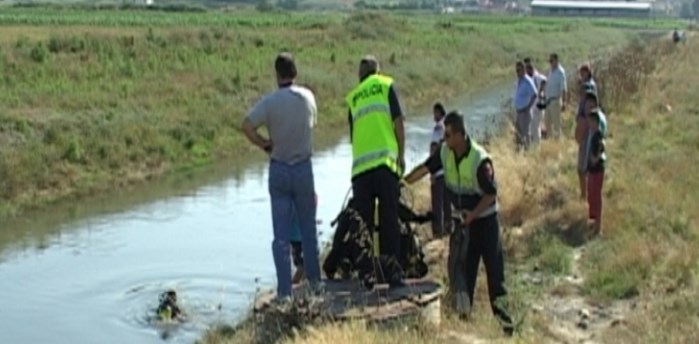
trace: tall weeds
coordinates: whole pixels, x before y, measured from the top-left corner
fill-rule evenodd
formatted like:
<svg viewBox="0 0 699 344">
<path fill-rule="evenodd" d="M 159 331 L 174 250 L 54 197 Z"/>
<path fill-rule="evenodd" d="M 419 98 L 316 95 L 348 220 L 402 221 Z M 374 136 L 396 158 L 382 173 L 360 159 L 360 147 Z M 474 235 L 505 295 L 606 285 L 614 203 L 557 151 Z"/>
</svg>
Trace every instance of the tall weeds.
<svg viewBox="0 0 699 344">
<path fill-rule="evenodd" d="M 39 8 L 35 9 L 10 9 L 0 15 L 0 68 L 3 72 L 0 87 L 0 166 L 9 177 L 2 180 L 0 215 L 68 196 L 87 194 L 167 172 L 243 155 L 256 154 L 237 129 L 243 114 L 261 95 L 274 87 L 271 60 L 280 49 L 295 52 L 300 70 L 299 82 L 315 90 L 320 112 L 318 143 L 333 143 L 346 132 L 346 110 L 341 99 L 356 82 L 356 60 L 368 52 L 378 55 L 385 72 L 395 77 L 406 113 L 419 113 L 422 104 L 497 82 L 512 73 L 507 52 L 525 43 L 527 49 L 535 49 L 539 43 L 520 28 L 545 25 L 536 21 L 526 25 L 521 22 L 474 22 L 475 31 L 462 31 L 463 18 L 454 27 L 435 31 L 436 18 L 381 14 L 359 13 L 347 17 L 343 15 L 231 13 L 171 13 L 166 16 L 152 12 L 67 9 L 57 12 Z M 582 23 L 570 32 L 587 44 L 561 40 L 561 48 L 577 51 L 594 44 L 608 45 L 623 38 L 624 32 L 597 28 Z M 561 21 L 546 21 L 546 29 L 567 25 Z M 540 37 L 558 34 L 547 30 Z"/>
</svg>

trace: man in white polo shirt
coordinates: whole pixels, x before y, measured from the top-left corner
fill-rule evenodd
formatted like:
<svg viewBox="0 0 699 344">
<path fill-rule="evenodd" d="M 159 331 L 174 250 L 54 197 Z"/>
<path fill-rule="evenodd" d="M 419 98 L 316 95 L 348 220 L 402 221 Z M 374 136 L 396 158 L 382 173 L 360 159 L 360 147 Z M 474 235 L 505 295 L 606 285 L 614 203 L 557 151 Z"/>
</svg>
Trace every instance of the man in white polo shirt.
<svg viewBox="0 0 699 344">
<path fill-rule="evenodd" d="M 567 87 L 567 83 L 565 71 L 559 62 L 559 57 L 557 53 L 551 53 L 549 59 L 551 68 L 548 74 L 545 90 L 546 104 L 547 104 L 545 121 L 548 135 L 559 139 L 561 133 L 561 115 L 565 110 Z"/>
<path fill-rule="evenodd" d="M 533 80 L 537 90 L 537 104 L 544 101 L 543 96 L 547 79 L 543 74 L 539 73 L 532 63 L 531 58 L 524 58 L 526 72 Z M 532 111 L 532 119 L 530 127 L 530 143 L 537 144 L 541 141 L 541 122 L 545 115 L 544 109 L 535 106 Z"/>
<path fill-rule="evenodd" d="M 271 199 L 273 234 L 272 251 L 277 274 L 277 299 L 281 301 L 289 301 L 292 295 L 291 252 L 290 244 L 294 219 L 293 214 L 294 209 L 300 228 L 305 274 L 313 291 L 317 293 L 322 291 L 317 240 L 314 178 L 311 160 L 312 152 L 312 131 L 317 115 L 317 108 L 315 98 L 312 92 L 306 88 L 295 84 L 297 69 L 292 55 L 288 53 L 280 53 L 275 61 L 278 89 L 264 96 L 248 113 L 242 125 L 242 129 L 248 139 L 254 144 L 270 154 L 268 185 Z M 259 126 L 267 126 L 269 138 L 263 138 L 258 132 Z"/>
</svg>

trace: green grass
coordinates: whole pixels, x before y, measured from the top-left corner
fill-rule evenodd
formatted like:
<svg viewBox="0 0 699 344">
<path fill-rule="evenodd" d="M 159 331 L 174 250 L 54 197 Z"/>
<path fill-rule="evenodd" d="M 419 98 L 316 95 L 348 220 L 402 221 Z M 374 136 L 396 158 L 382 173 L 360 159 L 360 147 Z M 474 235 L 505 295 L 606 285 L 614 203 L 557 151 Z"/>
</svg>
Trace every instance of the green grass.
<svg viewBox="0 0 699 344">
<path fill-rule="evenodd" d="M 636 255 L 626 255 L 626 259 L 619 259 L 609 260 L 610 255 L 621 252 L 626 249 L 623 244 L 617 243 L 614 245 L 610 244 L 596 247 L 593 248 L 587 262 L 588 274 L 584 284 L 584 289 L 586 294 L 594 298 L 603 299 L 624 299 L 638 296 L 640 291 L 650 274 L 650 265 L 647 265 L 644 256 L 644 252 L 636 252 Z"/>
<path fill-rule="evenodd" d="M 538 230 L 534 235 L 529 238 L 529 253 L 533 258 L 538 268 L 542 273 L 554 275 L 566 275 L 571 272 L 572 260 L 572 249 L 568 246 L 561 242 L 561 240 L 553 234 L 544 230 Z"/>
<path fill-rule="evenodd" d="M 191 26 L 242 27 L 311 27 L 339 22 L 352 14 L 348 12 L 299 12 L 277 11 L 262 13 L 245 10 L 241 11 L 208 11 L 201 9 L 182 7 L 180 11 L 168 10 L 168 6 L 150 8 L 142 6 L 125 7 L 119 11 L 119 5 L 101 5 L 77 4 L 73 6 L 41 4 L 31 7 L 2 7 L 0 14 L 0 25 L 87 25 L 110 26 L 145 26 L 149 27 L 183 25 Z M 420 21 L 431 26 L 434 22 L 466 28 L 486 27 L 496 31 L 513 31 L 532 33 L 551 31 L 569 31 L 581 26 L 589 26 L 628 29 L 663 29 L 670 30 L 683 25 L 679 21 L 670 19 L 659 19 L 603 18 L 597 19 L 542 17 L 527 17 L 499 15 L 485 13 L 464 15 L 439 15 L 426 11 L 396 11 L 394 15 L 407 18 L 414 22 Z"/>
<path fill-rule="evenodd" d="M 169 171 L 250 154 L 259 154 L 246 143 L 237 129 L 244 113 L 262 94 L 274 88 L 272 60 L 281 49 L 296 54 L 300 71 L 299 82 L 315 90 L 320 112 L 319 144 L 331 143 L 347 131 L 343 96 L 356 82 L 356 61 L 366 53 L 375 53 L 383 63 L 383 70 L 396 78 L 398 90 L 409 116 L 434 101 L 491 85 L 511 76 L 514 59 L 528 54 L 543 60 L 552 47 L 562 55 L 578 60 L 628 39 L 631 33 L 578 20 L 451 17 L 365 13 L 261 13 L 249 11 L 171 12 L 140 10 L 94 10 L 78 8 L 9 8 L 0 11 L 0 199 L 4 204 L 2 214 L 15 213 L 26 207 L 127 184 Z M 557 42 L 553 47 L 546 44 L 549 40 Z"/>
<path fill-rule="evenodd" d="M 4 8 L 0 14 L 0 24 L 5 25 L 79 25 L 156 27 L 167 26 L 199 26 L 214 27 L 247 28 L 286 27 L 292 26 L 303 28 L 326 23 L 337 22 L 342 18 L 338 15 L 316 14 L 309 12 L 301 15 L 288 13 L 274 12 L 261 14 L 250 11 L 244 14 L 219 11 L 204 12 L 196 11 L 186 11 L 178 12 L 149 10 L 136 8 L 125 10 L 108 10 L 92 9 L 80 7 L 76 8 L 57 7 L 13 8 Z"/>
</svg>

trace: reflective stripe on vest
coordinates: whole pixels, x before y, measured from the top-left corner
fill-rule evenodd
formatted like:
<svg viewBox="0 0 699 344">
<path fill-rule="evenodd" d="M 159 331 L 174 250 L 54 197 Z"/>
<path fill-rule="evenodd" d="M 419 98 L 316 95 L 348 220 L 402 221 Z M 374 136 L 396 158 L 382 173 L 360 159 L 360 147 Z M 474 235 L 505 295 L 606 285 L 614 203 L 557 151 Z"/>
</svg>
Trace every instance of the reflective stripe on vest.
<svg viewBox="0 0 699 344">
<path fill-rule="evenodd" d="M 398 155 L 397 153 L 385 150 L 370 152 L 359 157 L 353 161 L 353 168 L 373 160 L 380 160 L 389 159 L 393 161 L 397 161 Z"/>
<path fill-rule="evenodd" d="M 489 154 L 485 151 L 486 150 L 471 139 L 471 149 L 468 155 L 457 164 L 454 152 L 443 142 L 440 153 L 444 172 L 444 178 L 447 189 L 457 197 L 464 196 L 483 196 L 484 194 L 478 183 L 477 171 L 480 165 L 483 161 L 490 158 Z M 482 218 L 494 214 L 499 210 L 497 201 L 478 216 Z M 474 209 L 465 209 L 469 211 Z"/>
<path fill-rule="evenodd" d="M 352 172 L 353 177 L 361 173 L 379 166 L 386 166 L 395 173 L 400 175 L 400 170 L 397 162 L 398 154 L 398 146 L 388 98 L 388 92 L 393 80 L 386 76 L 376 74 L 368 77 L 346 96 L 346 101 L 350 109 L 352 121 L 352 153 L 353 157 Z"/>
<path fill-rule="evenodd" d="M 390 117 L 390 108 L 388 104 L 378 103 L 369 104 L 357 110 L 355 114 L 353 111 L 352 118 L 353 123 L 357 121 L 362 117 L 366 115 L 374 112 L 378 112 L 386 114 Z"/>
</svg>

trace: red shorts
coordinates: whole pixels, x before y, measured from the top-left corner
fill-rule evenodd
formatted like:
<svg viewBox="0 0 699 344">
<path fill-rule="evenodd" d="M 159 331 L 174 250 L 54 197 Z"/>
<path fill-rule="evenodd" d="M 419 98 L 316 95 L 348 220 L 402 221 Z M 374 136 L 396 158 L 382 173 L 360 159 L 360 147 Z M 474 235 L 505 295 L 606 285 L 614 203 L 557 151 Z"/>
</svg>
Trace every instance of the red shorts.
<svg viewBox="0 0 699 344">
<path fill-rule="evenodd" d="M 602 214 L 602 189 L 604 178 L 604 171 L 599 172 L 592 172 L 588 174 L 587 190 L 587 194 L 589 209 L 589 219 L 600 219 Z"/>
</svg>

